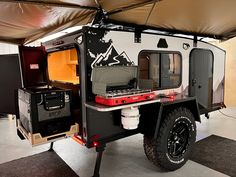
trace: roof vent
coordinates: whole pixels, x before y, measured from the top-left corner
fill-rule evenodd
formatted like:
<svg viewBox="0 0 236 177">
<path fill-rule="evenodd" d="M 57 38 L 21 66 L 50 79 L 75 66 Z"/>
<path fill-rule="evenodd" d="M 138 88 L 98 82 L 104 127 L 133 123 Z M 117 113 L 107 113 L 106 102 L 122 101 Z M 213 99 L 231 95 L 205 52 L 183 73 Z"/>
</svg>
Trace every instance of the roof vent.
<svg viewBox="0 0 236 177">
<path fill-rule="evenodd" d="M 158 48 L 168 48 L 168 43 L 167 45 L 166 39 L 162 38 L 161 37 L 157 45 Z"/>
</svg>

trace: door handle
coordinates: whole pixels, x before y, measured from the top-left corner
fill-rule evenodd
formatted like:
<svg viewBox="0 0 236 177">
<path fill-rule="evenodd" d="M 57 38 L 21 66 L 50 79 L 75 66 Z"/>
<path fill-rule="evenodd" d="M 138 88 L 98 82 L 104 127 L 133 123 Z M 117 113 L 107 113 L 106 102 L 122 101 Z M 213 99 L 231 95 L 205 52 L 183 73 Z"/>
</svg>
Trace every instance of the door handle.
<svg viewBox="0 0 236 177">
<path fill-rule="evenodd" d="M 194 86 L 196 84 L 197 80 L 196 79 L 192 79 L 192 86 Z"/>
<path fill-rule="evenodd" d="M 203 86 L 199 85 L 198 88 L 201 89 L 202 87 Z"/>
</svg>

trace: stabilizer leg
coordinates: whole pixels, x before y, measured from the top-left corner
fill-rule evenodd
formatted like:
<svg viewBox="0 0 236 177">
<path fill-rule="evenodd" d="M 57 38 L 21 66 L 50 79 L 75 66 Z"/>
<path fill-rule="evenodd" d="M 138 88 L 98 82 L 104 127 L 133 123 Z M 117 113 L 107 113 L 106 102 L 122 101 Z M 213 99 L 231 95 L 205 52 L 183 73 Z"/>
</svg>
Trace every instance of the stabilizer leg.
<svg viewBox="0 0 236 177">
<path fill-rule="evenodd" d="M 50 152 L 55 150 L 53 148 L 54 142 L 51 142 L 50 145 L 50 149 L 47 151 L 51 151 Z"/>
<path fill-rule="evenodd" d="M 102 156 L 105 149 L 105 145 L 101 145 L 103 146 L 96 147 L 97 156 L 96 161 L 95 168 L 94 169 L 94 173 L 92 177 L 100 177 L 100 174 L 99 174 L 102 158 Z"/>
</svg>

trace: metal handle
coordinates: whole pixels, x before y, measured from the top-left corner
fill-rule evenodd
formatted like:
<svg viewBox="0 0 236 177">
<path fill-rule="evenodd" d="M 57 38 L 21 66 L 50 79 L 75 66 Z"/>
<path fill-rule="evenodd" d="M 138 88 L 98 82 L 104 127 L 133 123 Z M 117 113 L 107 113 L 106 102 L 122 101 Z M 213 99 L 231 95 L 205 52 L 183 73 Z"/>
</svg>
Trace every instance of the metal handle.
<svg viewBox="0 0 236 177">
<path fill-rule="evenodd" d="M 192 79 L 192 86 L 194 86 L 196 84 L 197 80 L 196 79 Z"/>
</svg>

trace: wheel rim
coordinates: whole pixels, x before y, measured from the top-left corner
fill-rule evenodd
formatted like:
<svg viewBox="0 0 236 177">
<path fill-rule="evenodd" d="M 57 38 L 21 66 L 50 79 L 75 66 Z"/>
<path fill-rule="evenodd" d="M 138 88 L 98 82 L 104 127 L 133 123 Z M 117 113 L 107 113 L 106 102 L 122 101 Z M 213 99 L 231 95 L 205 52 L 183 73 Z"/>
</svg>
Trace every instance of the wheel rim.
<svg viewBox="0 0 236 177">
<path fill-rule="evenodd" d="M 189 125 L 188 123 L 182 120 L 176 121 L 172 128 L 168 137 L 168 153 L 170 157 L 175 158 L 181 158 L 187 150 L 188 147 L 190 134 Z"/>
</svg>

